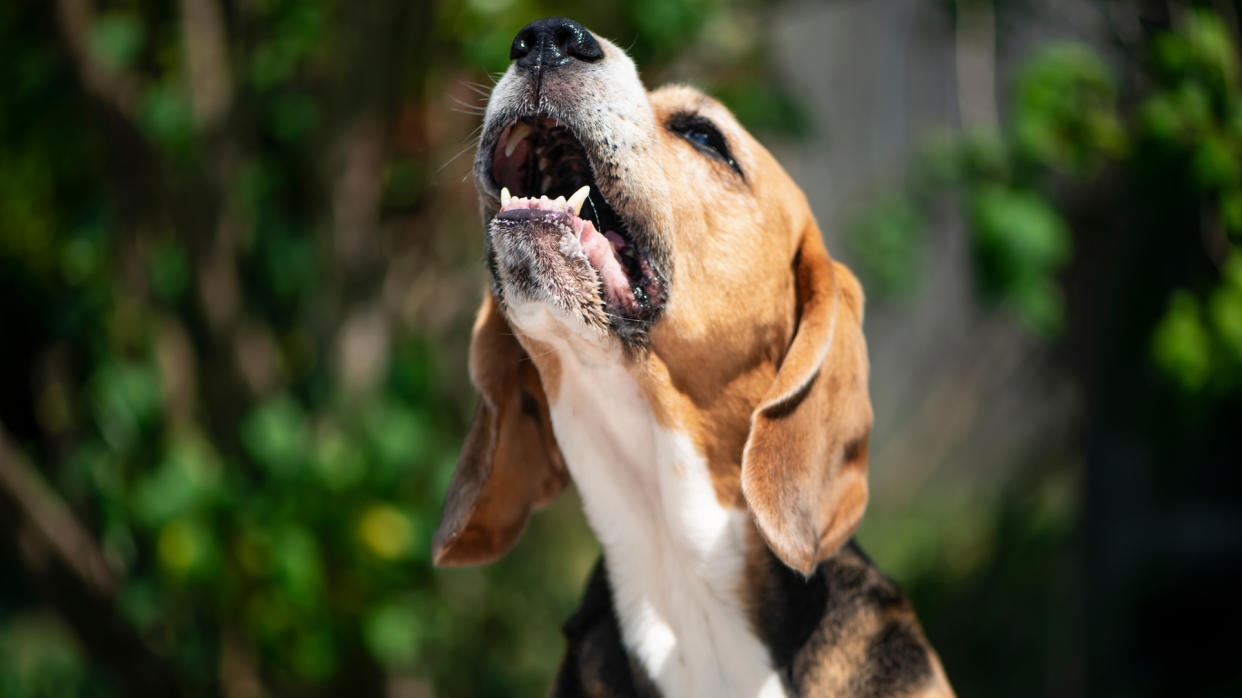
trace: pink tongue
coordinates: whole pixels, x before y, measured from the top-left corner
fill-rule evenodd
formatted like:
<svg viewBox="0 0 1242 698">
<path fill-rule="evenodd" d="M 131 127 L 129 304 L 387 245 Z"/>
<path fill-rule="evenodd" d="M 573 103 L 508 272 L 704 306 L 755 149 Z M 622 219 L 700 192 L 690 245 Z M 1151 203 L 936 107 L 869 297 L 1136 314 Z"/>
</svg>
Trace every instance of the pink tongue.
<svg viewBox="0 0 1242 698">
<path fill-rule="evenodd" d="M 612 246 L 604 234 L 599 233 L 590 220 L 583 220 L 579 235 L 580 242 L 590 262 L 598 271 L 607 294 L 629 306 L 633 303 L 633 293 L 627 277 L 618 260 Z"/>
</svg>

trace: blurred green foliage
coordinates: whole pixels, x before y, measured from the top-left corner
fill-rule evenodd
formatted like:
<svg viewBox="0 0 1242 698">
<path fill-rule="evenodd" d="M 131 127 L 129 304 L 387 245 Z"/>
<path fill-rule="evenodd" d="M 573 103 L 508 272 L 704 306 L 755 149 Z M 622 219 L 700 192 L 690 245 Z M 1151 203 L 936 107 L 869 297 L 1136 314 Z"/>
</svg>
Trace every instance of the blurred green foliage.
<svg viewBox="0 0 1242 698">
<path fill-rule="evenodd" d="M 479 232 L 458 148 L 467 147 L 479 99 L 454 114 L 463 87 L 504 69 L 516 29 L 540 15 L 570 14 L 626 46 L 650 75 L 667 77 L 673 58 L 708 87 L 730 84 L 724 97 L 758 128 L 803 131 L 807 122 L 793 100 L 766 80 L 765 47 L 751 30 L 756 4 L 699 0 L 592 4 L 496 0 L 444 3 L 263 0 L 257 2 L 101 0 L 97 2 L 19 2 L 0 5 L 0 239 L 0 367 L 7 393 L 0 401 L 0 424 L 92 537 L 118 583 L 102 593 L 65 574 L 34 535 L 34 554 L 11 540 L 0 585 L 0 696 L 140 695 L 379 695 L 395 684 L 446 695 L 535 695 L 543 692 L 564 648 L 556 630 L 572 608 L 595 551 L 569 500 L 532 526 L 526 553 L 483 571 L 432 571 L 429 544 L 473 399 L 460 355 L 441 346 L 447 334 L 462 347 L 473 297 L 449 298 L 434 289 L 407 318 L 406 291 L 426 279 L 464 279 L 452 289 L 482 289 Z M 453 319 L 436 330 L 419 325 L 433 307 L 448 307 Z M 703 31 L 727 27 L 729 41 L 703 42 Z M 350 373 L 358 346 L 370 373 Z M 99 604 L 83 610 L 72 599 L 97 596 Z"/>
<path fill-rule="evenodd" d="M 966 134 L 932 142 L 912 168 L 902 192 L 879 201 L 855 223 L 854 247 L 880 291 L 901 292 L 916 287 L 923 229 L 948 194 L 958 201 L 969 233 L 977 287 L 984 296 L 1002 301 L 1034 332 L 1051 337 L 1061 329 L 1066 301 L 1058 278 L 1073 254 L 1075 235 L 1091 235 L 1091 230 L 1075 231 L 1065 216 L 1066 206 L 1103 181 L 1121 180 L 1117 187 L 1137 191 L 1155 181 L 1178 181 L 1183 175 L 1193 184 L 1203 211 L 1203 230 L 1184 233 L 1204 236 L 1219 270 L 1213 282 L 1172 293 L 1164 319 L 1151 331 L 1151 354 L 1156 364 L 1186 391 L 1229 391 L 1238 387 L 1242 345 L 1238 341 L 1242 310 L 1237 271 L 1242 250 L 1242 84 L 1239 80 L 1238 54 L 1225 24 L 1211 11 L 1197 9 L 1170 31 L 1157 33 L 1145 45 L 1144 78 L 1136 89 L 1124 93 L 1115 71 L 1092 48 L 1069 44 L 1043 47 L 1018 71 L 1006 119 L 998 129 L 980 128 Z"/>
</svg>

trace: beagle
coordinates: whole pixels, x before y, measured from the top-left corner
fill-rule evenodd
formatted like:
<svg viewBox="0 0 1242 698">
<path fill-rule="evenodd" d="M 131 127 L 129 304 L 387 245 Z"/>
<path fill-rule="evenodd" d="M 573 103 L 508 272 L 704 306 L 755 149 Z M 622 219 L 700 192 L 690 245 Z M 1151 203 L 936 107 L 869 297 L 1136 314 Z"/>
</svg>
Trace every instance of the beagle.
<svg viewBox="0 0 1242 698">
<path fill-rule="evenodd" d="M 804 195 L 774 159 L 718 102 L 684 85 L 646 91 L 629 57 L 568 18 L 547 18 L 525 26 L 512 43 L 512 64 L 491 93 L 475 162 L 492 283 L 474 325 L 469 366 L 481 400 L 448 491 L 433 550 L 437 565 L 468 565 L 492 562 L 514 545 L 531 510 L 547 504 L 572 478 L 603 550 L 581 606 L 565 628 L 569 648 L 550 694 L 556 696 L 952 696 L 952 689 L 909 604 L 851 540 L 867 503 L 867 454 L 872 415 L 867 386 L 868 362 L 862 330 L 863 294 L 855 276 L 829 257 Z"/>
</svg>

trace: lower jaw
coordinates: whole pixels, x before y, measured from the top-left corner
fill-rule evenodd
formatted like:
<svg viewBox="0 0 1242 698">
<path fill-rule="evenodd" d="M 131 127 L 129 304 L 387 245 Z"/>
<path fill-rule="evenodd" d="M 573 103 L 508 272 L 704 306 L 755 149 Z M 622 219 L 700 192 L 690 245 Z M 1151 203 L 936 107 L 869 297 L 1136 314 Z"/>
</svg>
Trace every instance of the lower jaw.
<svg viewBox="0 0 1242 698">
<path fill-rule="evenodd" d="M 564 249 L 564 237 L 573 233 L 554 221 L 522 222 L 497 217 L 491 220 L 489 234 L 496 257 L 492 261 L 502 287 L 502 294 L 514 302 L 520 297 L 525 301 L 554 308 L 574 326 L 580 322 L 586 331 L 585 337 L 608 337 L 629 354 L 639 350 L 646 345 L 650 328 L 658 312 L 658 304 L 663 299 L 662 286 L 658 277 L 648 275 L 646 260 L 642 260 L 645 275 L 637 282 L 626 272 L 627 297 L 608 292 L 603 286 L 600 270 L 589 262 L 584 249 Z M 508 269 L 499 268 L 505 258 L 518 266 Z"/>
</svg>

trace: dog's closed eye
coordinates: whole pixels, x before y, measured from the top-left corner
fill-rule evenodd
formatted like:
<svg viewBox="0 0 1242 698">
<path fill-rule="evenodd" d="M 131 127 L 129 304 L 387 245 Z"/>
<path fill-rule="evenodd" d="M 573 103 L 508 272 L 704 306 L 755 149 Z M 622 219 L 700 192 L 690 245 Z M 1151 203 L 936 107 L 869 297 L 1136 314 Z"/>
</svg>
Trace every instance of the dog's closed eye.
<svg viewBox="0 0 1242 698">
<path fill-rule="evenodd" d="M 674 116 L 669 120 L 668 125 L 669 130 L 679 135 L 701 152 L 709 156 L 719 158 L 727 164 L 740 176 L 744 176 L 733 156 L 726 140 L 719 130 L 711 121 L 700 115 L 691 113 L 682 113 Z"/>
</svg>

